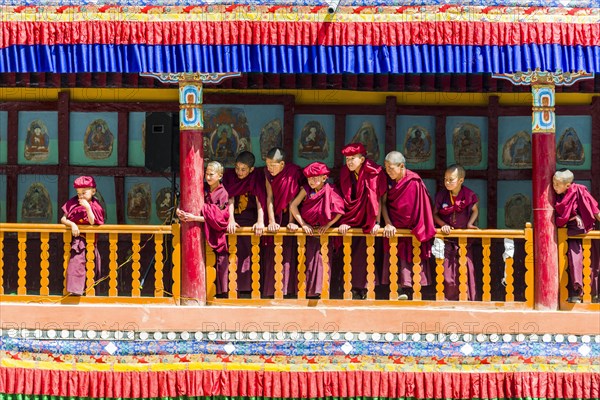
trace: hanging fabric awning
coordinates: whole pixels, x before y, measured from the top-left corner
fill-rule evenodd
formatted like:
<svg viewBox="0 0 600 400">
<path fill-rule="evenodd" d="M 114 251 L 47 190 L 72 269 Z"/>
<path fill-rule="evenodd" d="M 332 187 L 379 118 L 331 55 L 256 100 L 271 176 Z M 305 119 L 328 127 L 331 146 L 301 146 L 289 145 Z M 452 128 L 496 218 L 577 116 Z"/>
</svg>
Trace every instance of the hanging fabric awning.
<svg viewBox="0 0 600 400">
<path fill-rule="evenodd" d="M 326 6 L 221 5 L 183 6 L 87 6 L 47 6 L 3 7 L 3 17 L 0 23 L 0 72 L 50 72 L 67 73 L 90 72 L 236 72 L 330 74 L 479 73 L 507 73 L 531 70 L 600 72 L 600 8 L 525 7 L 436 5 L 432 6 L 340 6 L 334 14 L 328 14 Z"/>
</svg>

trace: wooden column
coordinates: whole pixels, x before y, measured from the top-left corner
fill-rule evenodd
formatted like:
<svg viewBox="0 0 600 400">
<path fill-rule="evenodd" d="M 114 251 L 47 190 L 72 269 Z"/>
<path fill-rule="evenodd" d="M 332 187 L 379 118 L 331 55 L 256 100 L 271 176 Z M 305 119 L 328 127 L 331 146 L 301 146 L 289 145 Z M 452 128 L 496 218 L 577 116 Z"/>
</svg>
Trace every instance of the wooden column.
<svg viewBox="0 0 600 400">
<path fill-rule="evenodd" d="M 180 208 L 196 215 L 200 215 L 204 199 L 203 178 L 204 167 L 203 138 L 202 80 L 190 75 L 182 74 L 179 83 L 180 125 Z M 182 264 L 181 273 L 181 303 L 185 305 L 204 305 L 206 301 L 206 283 L 203 228 L 201 223 L 193 222 L 188 222 L 181 225 Z"/>
<path fill-rule="evenodd" d="M 554 220 L 554 203 L 555 195 L 552 184 L 552 177 L 555 171 L 556 165 L 555 136 L 555 114 L 554 110 L 555 98 L 554 82 L 550 80 L 532 85 L 533 102 L 532 125 L 532 176 L 535 270 L 534 279 L 536 283 L 534 293 L 535 308 L 543 310 L 558 310 L 559 279 L 558 274 L 557 232 Z"/>
</svg>

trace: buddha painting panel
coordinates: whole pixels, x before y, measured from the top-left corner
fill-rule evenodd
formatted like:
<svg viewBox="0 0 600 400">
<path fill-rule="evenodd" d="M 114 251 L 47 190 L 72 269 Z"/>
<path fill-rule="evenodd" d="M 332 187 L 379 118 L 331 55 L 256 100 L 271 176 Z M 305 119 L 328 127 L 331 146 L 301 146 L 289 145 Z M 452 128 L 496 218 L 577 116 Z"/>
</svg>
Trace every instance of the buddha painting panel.
<svg viewBox="0 0 600 400">
<path fill-rule="evenodd" d="M 577 133 L 573 127 L 568 127 L 561 135 L 559 139 L 556 151 L 556 158 L 559 163 L 566 165 L 582 165 L 585 161 L 585 152 L 581 141 Z"/>
<path fill-rule="evenodd" d="M 24 156 L 26 160 L 39 161 L 43 161 L 48 159 L 50 140 L 47 127 L 44 121 L 40 119 L 36 119 L 31 122 L 28 127 L 25 141 Z"/>
<path fill-rule="evenodd" d="M 315 120 L 313 120 L 306 123 L 302 129 L 298 146 L 298 157 L 311 160 L 321 160 L 327 158 L 329 154 L 329 143 L 325 132 L 320 122 Z"/>
<path fill-rule="evenodd" d="M 30 184 L 23 199 L 23 203 L 21 211 L 21 220 L 24 222 L 39 223 L 47 223 L 51 222 L 53 217 L 52 204 L 49 193 L 44 184 L 38 182 Z"/>
<path fill-rule="evenodd" d="M 268 151 L 275 147 L 281 147 L 283 144 L 282 124 L 280 119 L 274 119 L 269 122 L 263 126 L 261 130 L 260 137 L 260 146 L 261 156 L 264 161 L 268 152 Z"/>
<path fill-rule="evenodd" d="M 529 197 L 522 193 L 515 193 L 507 200 L 504 207 L 505 211 L 505 224 L 507 228 L 516 229 L 524 229 L 526 222 L 531 222 L 531 211 L 532 213 L 531 201 Z"/>
<path fill-rule="evenodd" d="M 424 126 L 414 125 L 409 128 L 405 137 L 404 148 L 404 153 L 407 162 L 416 163 L 424 162 L 428 161 L 431 155 L 432 141 L 431 137 L 428 131 Z"/>
<path fill-rule="evenodd" d="M 456 163 L 466 166 L 478 166 L 482 160 L 482 146 L 480 129 L 477 125 L 470 123 L 459 123 L 454 129 L 452 138 L 454 150 L 454 156 Z"/>
<path fill-rule="evenodd" d="M 162 187 L 158 192 L 156 196 L 155 203 L 156 214 L 159 220 L 164 223 L 169 223 L 173 214 L 173 204 L 172 187 Z"/>
<path fill-rule="evenodd" d="M 361 143 L 365 146 L 367 153 L 367 158 L 372 159 L 370 160 L 378 161 L 380 156 L 379 143 L 377 135 L 375 129 L 374 125 L 369 121 L 364 121 L 351 140 L 351 143 Z"/>
<path fill-rule="evenodd" d="M 149 184 L 145 183 L 141 183 L 133 186 L 129 191 L 127 197 L 127 215 L 129 219 L 137 223 L 146 224 L 149 222 L 151 214 L 151 189 Z"/>
<path fill-rule="evenodd" d="M 532 168 L 532 152 L 531 137 L 529 133 L 525 131 L 519 131 L 508 139 L 503 146 L 502 157 L 502 162 L 506 167 L 521 168 Z"/>
<path fill-rule="evenodd" d="M 109 158 L 112 153 L 113 148 L 114 136 L 112 132 L 111 132 L 107 123 L 104 119 L 96 119 L 89 124 L 84 135 L 84 150 L 85 154 L 88 158 L 97 160 Z"/>
</svg>

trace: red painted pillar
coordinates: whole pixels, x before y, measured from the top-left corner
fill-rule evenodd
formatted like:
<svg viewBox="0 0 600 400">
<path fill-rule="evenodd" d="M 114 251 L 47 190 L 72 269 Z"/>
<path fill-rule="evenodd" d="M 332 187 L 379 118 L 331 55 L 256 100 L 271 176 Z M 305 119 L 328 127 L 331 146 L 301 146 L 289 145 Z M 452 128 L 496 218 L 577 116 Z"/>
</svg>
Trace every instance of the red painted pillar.
<svg viewBox="0 0 600 400">
<path fill-rule="evenodd" d="M 203 176 L 204 172 L 202 90 L 202 80 L 184 74 L 179 83 L 180 123 L 180 208 L 199 216 L 203 203 Z M 181 225 L 181 304 L 188 305 L 204 305 L 206 301 L 206 281 L 204 249 L 204 237 L 201 223 L 187 222 Z"/>
<path fill-rule="evenodd" d="M 550 80 L 547 84 L 532 85 L 533 103 L 532 128 L 532 151 L 533 165 L 532 169 L 533 181 L 533 213 L 535 272 L 535 308 L 542 310 L 558 310 L 559 292 L 557 237 L 553 206 L 555 194 L 552 185 L 552 179 L 556 166 L 555 137 L 555 115 L 554 108 L 555 98 L 554 83 Z"/>
</svg>

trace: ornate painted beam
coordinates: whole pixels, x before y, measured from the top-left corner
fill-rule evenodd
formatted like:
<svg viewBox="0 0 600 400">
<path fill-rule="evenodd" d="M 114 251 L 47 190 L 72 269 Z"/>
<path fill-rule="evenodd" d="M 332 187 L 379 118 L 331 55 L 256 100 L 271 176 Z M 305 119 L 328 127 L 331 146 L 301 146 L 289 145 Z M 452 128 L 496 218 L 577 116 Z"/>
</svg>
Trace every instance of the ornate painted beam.
<svg viewBox="0 0 600 400">
<path fill-rule="evenodd" d="M 555 109 L 555 85 L 571 85 L 580 80 L 594 78 L 593 73 L 577 72 L 548 72 L 536 70 L 511 74 L 493 74 L 495 78 L 507 79 L 516 85 L 530 85 L 532 89 L 533 100 L 532 115 L 532 144 L 533 208 L 535 275 L 535 308 L 543 310 L 558 310 L 559 298 L 559 286 L 556 226 L 554 222 L 553 207 L 555 195 L 552 185 L 552 178 L 556 168 Z"/>
</svg>

